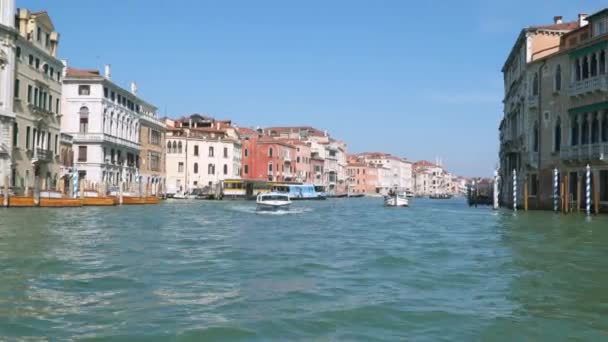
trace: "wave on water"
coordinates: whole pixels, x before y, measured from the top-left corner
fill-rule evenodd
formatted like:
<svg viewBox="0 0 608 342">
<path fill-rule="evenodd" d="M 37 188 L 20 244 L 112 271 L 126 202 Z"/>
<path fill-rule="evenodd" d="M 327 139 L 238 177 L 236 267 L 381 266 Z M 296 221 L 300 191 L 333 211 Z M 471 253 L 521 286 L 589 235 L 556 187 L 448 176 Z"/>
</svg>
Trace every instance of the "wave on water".
<svg viewBox="0 0 608 342">
<path fill-rule="evenodd" d="M 230 209 L 238 212 L 254 214 L 272 216 L 279 216 L 288 215 L 301 214 L 305 213 L 312 212 L 312 208 L 300 208 L 296 207 L 296 208 L 292 207 L 288 210 L 266 211 L 258 211 L 255 205 L 249 206 L 251 205 L 238 205 L 230 208 Z"/>
</svg>

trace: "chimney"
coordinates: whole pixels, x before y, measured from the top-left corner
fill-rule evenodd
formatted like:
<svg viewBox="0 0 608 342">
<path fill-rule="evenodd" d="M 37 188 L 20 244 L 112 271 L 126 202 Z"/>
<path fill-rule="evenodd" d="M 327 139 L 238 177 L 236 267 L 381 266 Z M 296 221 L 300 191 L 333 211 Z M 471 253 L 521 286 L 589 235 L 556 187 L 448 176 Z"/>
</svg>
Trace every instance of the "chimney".
<svg viewBox="0 0 608 342">
<path fill-rule="evenodd" d="M 554 24 L 562 24 L 563 22 L 563 16 L 554 16 Z"/>
<path fill-rule="evenodd" d="M 578 13 L 578 25 L 579 27 L 583 27 L 587 25 L 588 23 L 587 18 L 588 14 L 584 13 L 580 13 L 579 15 Z"/>
<path fill-rule="evenodd" d="M 62 61 L 61 59 L 62 65 L 63 63 L 62 78 L 65 78 L 67 73 L 68 65 L 68 61 L 67 59 L 63 59 Z"/>
<path fill-rule="evenodd" d="M 110 64 L 106 64 L 104 70 L 104 75 L 106 79 L 110 80 L 111 78 L 111 66 Z"/>
<path fill-rule="evenodd" d="M 137 96 L 137 85 L 135 81 L 132 81 L 131 84 L 131 93 L 135 96 Z"/>
</svg>

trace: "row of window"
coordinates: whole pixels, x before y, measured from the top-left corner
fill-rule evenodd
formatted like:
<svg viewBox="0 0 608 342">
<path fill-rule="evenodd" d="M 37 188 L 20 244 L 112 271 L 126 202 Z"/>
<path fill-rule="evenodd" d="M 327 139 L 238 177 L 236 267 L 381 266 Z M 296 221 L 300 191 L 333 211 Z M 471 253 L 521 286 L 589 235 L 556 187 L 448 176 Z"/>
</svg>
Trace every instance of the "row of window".
<svg viewBox="0 0 608 342">
<path fill-rule="evenodd" d="M 28 104 L 32 104 L 36 107 L 40 108 L 49 112 L 53 112 L 59 114 L 60 101 L 59 97 L 54 100 L 55 105 L 53 108 L 53 96 L 48 93 L 45 89 L 29 85 L 28 84 L 27 89 L 27 100 Z M 19 100 L 21 93 L 21 84 L 20 79 L 16 78 L 14 86 L 14 97 Z"/>
<path fill-rule="evenodd" d="M 114 112 L 111 112 L 108 117 L 108 109 L 104 108 L 103 122 L 102 122 L 104 133 L 116 136 L 124 139 L 141 142 L 141 137 L 138 133 L 139 126 L 137 122 L 128 118 L 124 117 L 120 118 L 120 115 L 114 116 Z M 81 107 L 80 111 L 81 117 L 85 114 L 88 118 L 88 107 Z"/>
<path fill-rule="evenodd" d="M 571 128 L 571 144 L 572 146 L 588 144 L 593 144 L 601 142 L 608 142 L 608 114 L 603 117 L 601 127 L 599 120 L 596 116 L 591 120 L 588 119 L 585 114 L 580 122 L 573 117 Z"/>
<path fill-rule="evenodd" d="M 553 80 L 553 89 L 556 93 L 557 92 L 561 91 L 562 87 L 562 76 L 561 65 L 557 65 L 556 68 Z M 539 76 L 538 72 L 535 72 L 533 76 L 532 83 L 532 95 L 536 96 L 539 95 L 540 87 L 539 80 Z"/>
<path fill-rule="evenodd" d="M 216 171 L 215 170 L 215 164 L 208 164 L 208 174 L 210 175 L 214 175 Z M 193 173 L 198 175 L 199 171 L 199 166 L 197 162 L 193 163 Z M 183 174 L 184 170 L 184 163 L 179 161 L 178 166 L 178 172 Z M 228 174 L 228 165 L 224 163 L 223 168 L 223 174 L 226 175 Z"/>
<path fill-rule="evenodd" d="M 180 140 L 179 142 L 173 141 L 168 141 L 167 144 L 167 153 L 174 153 L 181 154 L 183 150 L 182 149 L 182 143 Z M 199 145 L 194 145 L 193 150 L 193 155 L 195 156 L 199 156 Z M 213 146 L 209 146 L 208 151 L 208 156 L 210 157 L 214 157 L 214 148 Z M 227 159 L 229 155 L 229 151 L 227 147 L 223 147 L 223 157 Z"/>
<path fill-rule="evenodd" d="M 46 150 L 51 150 L 50 148 L 52 146 L 52 134 L 49 132 L 41 131 L 35 128 L 32 129 L 30 126 L 26 126 L 26 144 L 25 148 L 28 150 L 36 148 L 40 148 Z M 13 146 L 17 148 L 20 146 L 19 141 L 20 133 L 18 124 L 15 121 L 13 124 Z M 57 155 L 59 139 L 59 135 L 55 134 L 54 140 L 54 154 Z"/>
<path fill-rule="evenodd" d="M 109 99 L 113 102 L 128 108 L 128 109 L 139 113 L 141 109 L 140 105 L 135 103 L 130 100 L 124 95 L 123 95 L 112 90 L 111 92 L 106 86 L 103 90 L 104 94 L 104 98 Z M 90 95 L 88 94 L 82 94 L 78 93 L 81 95 Z M 79 86 L 79 88 L 83 86 Z"/>
<path fill-rule="evenodd" d="M 55 71 L 54 67 L 50 66 L 45 62 L 42 66 L 42 72 L 49 77 L 56 80 L 56 81 L 60 82 L 61 78 L 61 71 L 59 70 Z M 41 65 L 41 61 L 39 57 L 36 57 L 32 54 L 28 54 L 28 63 L 33 69 L 40 70 Z M 21 47 L 18 46 L 16 49 L 16 58 L 20 61 L 22 53 L 21 51 Z"/>
<path fill-rule="evenodd" d="M 310 158 L 297 156 L 296 158 L 296 162 L 298 163 L 303 162 L 301 163 L 309 164 L 310 162 Z M 273 148 L 269 148 L 268 153 L 268 157 L 273 157 Z M 246 147 L 243 152 L 244 152 L 244 157 L 248 157 L 249 155 L 248 149 Z M 289 157 L 289 154 L 287 153 L 283 156 L 288 157 Z M 299 152 L 299 147 L 298 150 Z"/>
</svg>

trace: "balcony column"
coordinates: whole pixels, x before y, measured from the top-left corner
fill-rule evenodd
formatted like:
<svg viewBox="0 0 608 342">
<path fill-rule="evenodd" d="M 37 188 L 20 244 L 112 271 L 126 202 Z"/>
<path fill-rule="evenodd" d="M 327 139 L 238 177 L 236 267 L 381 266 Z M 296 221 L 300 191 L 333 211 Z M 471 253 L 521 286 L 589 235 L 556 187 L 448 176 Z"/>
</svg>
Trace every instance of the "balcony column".
<svg viewBox="0 0 608 342">
<path fill-rule="evenodd" d="M 607 74 L 608 72 L 608 49 L 605 49 L 603 50 L 605 58 L 604 59 L 604 74 Z"/>
<path fill-rule="evenodd" d="M 596 72 L 595 76 L 599 76 L 600 72 L 600 56 L 599 52 L 595 52 L 594 54 L 596 58 Z"/>
</svg>

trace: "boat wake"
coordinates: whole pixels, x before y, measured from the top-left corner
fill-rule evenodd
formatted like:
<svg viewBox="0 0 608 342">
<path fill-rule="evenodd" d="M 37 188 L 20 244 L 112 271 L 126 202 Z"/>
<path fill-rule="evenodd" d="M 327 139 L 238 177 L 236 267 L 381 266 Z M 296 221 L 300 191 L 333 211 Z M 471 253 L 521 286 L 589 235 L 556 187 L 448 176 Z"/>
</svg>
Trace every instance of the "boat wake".
<svg viewBox="0 0 608 342">
<path fill-rule="evenodd" d="M 254 214 L 262 215 L 275 216 L 290 215 L 307 213 L 313 210 L 310 208 L 296 208 L 292 207 L 287 210 L 265 211 L 261 211 L 257 210 L 255 206 L 237 205 L 230 209 L 238 212 Z"/>
</svg>

